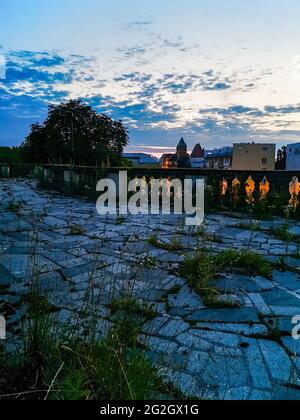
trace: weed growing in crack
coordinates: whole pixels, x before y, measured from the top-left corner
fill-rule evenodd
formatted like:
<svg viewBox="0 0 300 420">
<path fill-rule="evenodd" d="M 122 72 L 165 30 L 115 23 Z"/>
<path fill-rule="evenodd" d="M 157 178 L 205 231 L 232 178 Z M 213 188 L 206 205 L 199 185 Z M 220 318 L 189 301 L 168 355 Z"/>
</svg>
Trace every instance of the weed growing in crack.
<svg viewBox="0 0 300 420">
<path fill-rule="evenodd" d="M 246 230 L 250 230 L 256 232 L 258 232 L 262 230 L 260 226 L 259 222 L 255 221 L 252 221 L 249 223 L 242 222 L 236 225 L 235 227 L 239 229 Z"/>
<path fill-rule="evenodd" d="M 19 215 L 20 210 L 23 208 L 23 202 L 19 201 L 11 201 L 8 203 L 7 210 L 12 212 L 18 215 Z"/>
<path fill-rule="evenodd" d="M 171 252 L 175 252 L 182 251 L 183 248 L 182 247 L 178 240 L 174 238 L 172 240 L 170 243 L 163 242 L 159 240 L 156 236 L 150 236 L 148 240 L 148 243 L 153 246 L 159 249 L 165 250 Z"/>
<path fill-rule="evenodd" d="M 82 227 L 78 225 L 71 225 L 69 229 L 70 235 L 75 236 L 80 236 L 85 234 L 85 229 Z"/>
<path fill-rule="evenodd" d="M 217 278 L 218 273 L 225 270 L 236 268 L 246 270 L 247 273 L 251 273 L 261 275 L 267 278 L 271 278 L 272 272 L 271 266 L 261 255 L 248 251 L 233 251 L 224 251 L 216 255 L 205 252 L 201 252 L 197 255 L 193 257 L 187 257 L 181 266 L 179 272 L 180 275 L 187 278 L 191 287 L 204 298 L 204 303 L 209 307 L 219 308 L 238 307 L 239 303 L 234 300 L 230 301 L 230 294 L 225 300 L 220 297 L 221 293 L 216 288 L 212 286 L 212 281 Z"/>
<path fill-rule="evenodd" d="M 289 230 L 289 224 L 287 223 L 283 224 L 283 225 L 270 229 L 269 233 L 271 234 L 280 240 L 288 242 L 292 241 L 296 238 L 295 237 Z"/>
</svg>

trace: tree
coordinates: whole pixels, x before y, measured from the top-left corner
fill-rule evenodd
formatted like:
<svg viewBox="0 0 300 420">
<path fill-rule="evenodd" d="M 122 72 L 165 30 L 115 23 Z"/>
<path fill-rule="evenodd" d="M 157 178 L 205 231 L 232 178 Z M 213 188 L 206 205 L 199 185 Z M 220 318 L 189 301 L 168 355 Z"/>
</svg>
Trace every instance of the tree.
<svg viewBox="0 0 300 420">
<path fill-rule="evenodd" d="M 83 165 L 99 165 L 103 162 L 109 161 L 113 164 L 118 164 L 125 146 L 128 144 L 128 132 L 121 121 L 115 121 L 105 115 L 96 113 L 91 107 L 84 104 L 79 100 L 72 100 L 67 103 L 56 106 L 49 106 L 49 110 L 48 117 L 42 125 L 36 124 L 32 125 L 31 132 L 22 145 L 24 158 L 27 162 L 36 163 L 62 164 Z"/>
<path fill-rule="evenodd" d="M 0 145 L 0 163 L 21 163 L 21 156 L 20 149 L 17 147 L 1 147 Z"/>
<path fill-rule="evenodd" d="M 276 170 L 284 170 L 286 169 L 286 165 L 287 149 L 288 148 L 284 147 L 283 148 L 278 150 L 277 157 L 276 166 Z"/>
</svg>

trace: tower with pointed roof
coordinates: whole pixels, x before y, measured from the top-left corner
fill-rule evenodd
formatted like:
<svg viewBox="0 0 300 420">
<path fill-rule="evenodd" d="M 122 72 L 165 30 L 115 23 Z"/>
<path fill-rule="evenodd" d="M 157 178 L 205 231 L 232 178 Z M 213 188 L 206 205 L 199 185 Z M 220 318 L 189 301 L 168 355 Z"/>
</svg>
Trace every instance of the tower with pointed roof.
<svg viewBox="0 0 300 420">
<path fill-rule="evenodd" d="M 175 156 L 176 156 L 177 163 L 177 167 L 182 168 L 186 168 L 190 167 L 191 163 L 190 156 L 188 153 L 187 145 L 184 140 L 182 137 L 177 147 L 177 152 Z"/>
<path fill-rule="evenodd" d="M 187 146 L 183 138 L 184 137 L 182 137 L 177 147 L 177 160 L 178 162 L 183 160 L 186 159 L 187 155 L 188 155 L 187 150 Z"/>
<path fill-rule="evenodd" d="M 205 152 L 205 151 L 198 142 L 194 148 L 192 153 L 191 156 L 191 157 L 195 159 L 204 158 Z"/>
</svg>

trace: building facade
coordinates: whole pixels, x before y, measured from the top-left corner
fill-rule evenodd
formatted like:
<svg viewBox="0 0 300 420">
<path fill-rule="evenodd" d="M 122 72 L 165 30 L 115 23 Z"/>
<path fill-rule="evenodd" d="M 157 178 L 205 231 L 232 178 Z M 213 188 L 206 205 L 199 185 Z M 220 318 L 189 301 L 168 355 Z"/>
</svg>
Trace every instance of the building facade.
<svg viewBox="0 0 300 420">
<path fill-rule="evenodd" d="M 205 153 L 206 168 L 208 169 L 217 170 L 230 170 L 232 166 L 232 161 L 233 149 L 230 147 L 224 147 L 224 148 L 207 151 Z"/>
<path fill-rule="evenodd" d="M 191 155 L 191 164 L 192 168 L 197 168 L 201 169 L 205 168 L 206 164 L 205 159 L 205 151 L 201 146 L 199 143 L 194 147 L 192 154 Z"/>
<path fill-rule="evenodd" d="M 181 168 L 187 168 L 191 167 L 191 160 L 190 156 L 188 152 L 187 146 L 183 138 L 181 138 L 176 150 L 176 154 L 167 154 L 163 155 L 160 161 L 161 164 L 163 168 L 167 169 L 176 167 Z"/>
<path fill-rule="evenodd" d="M 299 171 L 300 169 L 300 143 L 295 143 L 297 144 L 292 144 L 287 146 L 286 151 L 286 170 L 289 171 L 295 171 L 293 170 Z"/>
<path fill-rule="evenodd" d="M 246 143 L 241 143 L 239 144 L 234 144 L 233 149 L 232 168 L 233 170 L 272 171 L 275 169 L 276 144 L 268 144 Z"/>
<path fill-rule="evenodd" d="M 143 153 L 123 153 L 123 158 L 128 160 L 135 166 L 149 166 L 158 165 L 159 163 L 158 159 L 154 156 Z"/>
</svg>

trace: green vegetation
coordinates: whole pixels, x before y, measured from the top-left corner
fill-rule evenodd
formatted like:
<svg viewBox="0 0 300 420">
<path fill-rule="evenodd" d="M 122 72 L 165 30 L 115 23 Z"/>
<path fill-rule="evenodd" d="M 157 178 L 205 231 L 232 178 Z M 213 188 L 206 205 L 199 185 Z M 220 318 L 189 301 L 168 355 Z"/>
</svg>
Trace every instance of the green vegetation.
<svg viewBox="0 0 300 420">
<path fill-rule="evenodd" d="M 299 259 L 300 261 L 300 250 L 295 251 L 294 253 L 290 254 L 290 257 L 297 259 Z"/>
<path fill-rule="evenodd" d="M 132 330 L 130 325 L 122 324 L 118 325 L 100 342 L 93 341 L 83 342 L 70 337 L 61 328 L 57 329 L 57 323 L 52 316 L 38 317 L 33 324 L 29 324 L 21 347 L 15 355 L 9 355 L 2 351 L 0 355 L 0 394 L 23 399 L 29 398 L 59 400 L 140 400 L 156 398 L 164 389 L 155 369 L 151 366 L 144 354 L 142 349 L 138 347 L 136 332 Z"/>
<path fill-rule="evenodd" d="M 76 236 L 80 236 L 85 234 L 85 232 L 84 228 L 78 225 L 71 225 L 70 228 L 70 235 Z"/>
<path fill-rule="evenodd" d="M 147 256 L 141 261 L 140 265 L 144 267 L 150 268 L 154 268 L 153 269 L 158 267 L 158 263 L 156 258 L 155 257 Z"/>
<path fill-rule="evenodd" d="M 116 225 L 121 225 L 125 223 L 125 217 L 123 216 L 118 216 L 116 220 Z"/>
<path fill-rule="evenodd" d="M 23 325 L 20 344 L 14 353 L 8 353 L 0 348 L 0 398 L 15 399 L 84 400 L 136 400 L 159 399 L 163 395 L 167 395 L 172 398 L 171 389 L 162 383 L 155 368 L 151 365 L 145 354 L 143 347 L 139 345 L 138 340 L 140 325 L 131 321 L 129 317 L 122 317 L 115 319 L 115 323 L 102 339 L 97 339 L 96 329 L 82 340 L 79 335 L 77 323 L 81 316 L 66 325 L 59 322 L 58 315 L 54 313 L 49 313 L 51 308 L 46 299 L 32 291 L 26 298 L 28 313 Z M 131 299 L 123 299 L 111 303 L 112 313 L 117 314 L 118 311 L 127 311 L 141 315 L 144 320 L 151 319 L 157 315 L 150 306 L 141 304 Z M 99 321 L 95 318 L 96 325 L 101 328 Z"/>
<path fill-rule="evenodd" d="M 189 283 L 204 299 L 204 303 L 210 307 L 218 307 L 222 308 L 239 306 L 236 302 L 230 302 L 230 299 L 223 301 L 219 299 L 220 293 L 216 288 L 212 286 L 212 282 L 220 272 L 230 268 L 236 268 L 244 270 L 249 274 L 255 274 L 270 278 L 272 274 L 272 269 L 270 264 L 260 255 L 249 251 L 242 251 L 228 250 L 215 255 L 202 251 L 196 256 L 191 258 L 187 257 L 179 270 L 180 274 L 188 279 Z"/>
<path fill-rule="evenodd" d="M 289 232 L 289 224 L 287 223 L 284 224 L 278 227 L 274 227 L 274 228 L 270 230 L 270 233 L 280 240 L 288 242 L 288 241 L 292 241 L 295 239 L 294 235 Z"/>
<path fill-rule="evenodd" d="M 179 284 L 174 286 L 168 291 L 169 296 L 170 295 L 175 295 L 180 292 L 181 288 L 181 287 Z"/>
<path fill-rule="evenodd" d="M 267 198 L 263 200 L 261 200 L 256 202 L 253 208 L 250 208 L 250 212 L 256 220 L 264 221 L 268 221 L 272 219 L 272 211 L 274 210 L 274 206 L 270 205 L 270 203 L 268 203 L 268 199 Z"/>
<path fill-rule="evenodd" d="M 93 165 L 98 166 L 103 162 L 107 167 L 111 164 L 118 166 L 122 158 L 122 153 L 124 148 L 128 143 L 128 132 L 121 121 L 115 121 L 106 115 L 99 114 L 90 107 L 79 100 L 71 100 L 67 103 L 63 103 L 59 105 L 50 105 L 47 118 L 43 124 L 33 124 L 31 128 L 31 132 L 25 140 L 21 147 L 24 160 L 29 163 L 46 164 L 69 164 L 85 166 Z"/>
<path fill-rule="evenodd" d="M 268 278 L 272 278 L 272 268 L 270 263 L 262 256 L 254 252 L 250 251 L 243 251 L 229 250 L 221 253 L 216 257 L 216 265 L 221 268 L 225 269 L 228 267 L 235 268 L 239 268 L 245 270 L 248 274 L 259 275 Z"/>
<path fill-rule="evenodd" d="M 279 343 L 281 343 L 282 335 L 279 322 L 278 320 L 274 320 L 270 319 L 266 324 L 269 332 L 268 337 L 269 340 L 275 341 Z"/>
<path fill-rule="evenodd" d="M 215 293 L 211 293 L 204 297 L 203 301 L 205 305 L 209 308 L 220 309 L 232 308 L 236 308 L 240 307 L 240 304 L 229 298 L 225 300 L 221 300 L 220 297 L 216 289 Z"/>
<path fill-rule="evenodd" d="M 152 236 L 148 239 L 148 243 L 153 246 L 157 248 L 171 252 L 177 252 L 182 250 L 183 248 L 177 239 L 175 238 L 172 239 L 171 243 L 167 243 L 160 241 L 156 236 Z"/>
<path fill-rule="evenodd" d="M 28 294 L 24 296 L 23 301 L 24 304 L 27 305 L 29 313 L 41 316 L 47 315 L 53 313 L 57 311 L 57 309 L 54 305 L 50 304 L 46 297 L 45 297 L 41 295 L 35 290 L 31 290 Z"/>
<path fill-rule="evenodd" d="M 280 257 L 279 257 L 277 262 L 274 265 L 274 267 L 283 272 L 288 270 L 288 266 L 286 262 L 286 258 L 282 256 Z"/>
<path fill-rule="evenodd" d="M 15 213 L 16 214 L 20 213 L 19 212 L 23 207 L 23 202 L 19 201 L 12 201 L 8 203 L 7 209 L 10 211 Z"/>
<path fill-rule="evenodd" d="M 202 252 L 195 257 L 191 258 L 187 257 L 181 266 L 179 272 L 181 276 L 188 278 L 190 284 L 199 294 L 204 295 L 208 294 L 212 291 L 216 291 L 209 285 L 216 275 L 215 257 L 213 255 Z"/>
<path fill-rule="evenodd" d="M 250 223 L 246 223 L 242 222 L 236 225 L 237 228 L 245 230 L 250 230 L 256 232 L 257 232 L 261 230 L 260 225 L 257 221 L 251 221 Z"/>
<path fill-rule="evenodd" d="M 0 145 L 0 163 L 15 163 L 17 164 L 22 162 L 22 160 L 21 149 L 17 147 L 1 147 Z"/>
<path fill-rule="evenodd" d="M 204 226 L 203 225 L 197 230 L 196 235 L 197 236 L 203 238 L 204 241 L 216 243 L 223 243 L 223 241 L 221 237 L 207 233 L 207 232 Z"/>
<path fill-rule="evenodd" d="M 109 306 L 111 310 L 112 315 L 114 315 L 121 311 L 128 314 L 135 314 L 139 315 L 146 321 L 151 320 L 158 316 L 157 312 L 153 308 L 153 304 L 141 302 L 131 298 L 125 298 L 117 300 L 113 300 Z"/>
</svg>

